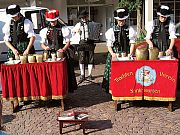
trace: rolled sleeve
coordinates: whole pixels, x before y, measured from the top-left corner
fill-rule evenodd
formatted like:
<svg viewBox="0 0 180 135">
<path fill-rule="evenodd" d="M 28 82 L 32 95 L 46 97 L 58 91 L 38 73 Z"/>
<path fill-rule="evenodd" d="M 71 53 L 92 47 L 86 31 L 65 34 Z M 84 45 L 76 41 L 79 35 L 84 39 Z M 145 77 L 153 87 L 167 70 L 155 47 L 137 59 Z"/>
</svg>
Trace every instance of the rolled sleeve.
<svg viewBox="0 0 180 135">
<path fill-rule="evenodd" d="M 11 41 L 11 40 L 10 36 L 6 35 L 4 37 L 4 41 Z"/>
<path fill-rule="evenodd" d="M 68 42 L 70 41 L 71 36 L 71 32 L 69 28 L 65 26 L 63 27 L 62 28 L 62 33 L 65 41 Z"/>
<path fill-rule="evenodd" d="M 169 39 L 177 38 L 175 34 L 175 26 L 173 22 L 170 22 L 169 27 Z"/>
<path fill-rule="evenodd" d="M 3 41 L 11 41 L 10 34 L 10 22 L 8 22 L 3 26 L 2 31 L 4 35 L 3 39 L 5 40 Z"/>
<path fill-rule="evenodd" d="M 106 45 L 110 47 L 112 47 L 115 40 L 114 33 L 114 32 L 113 28 L 110 28 L 105 34 L 106 40 L 107 45 L 106 43 Z"/>
<path fill-rule="evenodd" d="M 153 22 L 153 21 L 149 22 L 148 22 L 145 27 L 145 29 L 147 33 L 145 39 L 151 39 L 152 36 L 150 35 L 152 34 L 154 29 Z"/>
<path fill-rule="evenodd" d="M 136 39 L 136 32 L 133 27 L 130 27 L 129 30 L 129 39 L 131 44 L 134 44 Z"/>
<path fill-rule="evenodd" d="M 35 34 L 33 28 L 34 28 L 33 24 L 29 19 L 25 19 L 24 24 L 24 32 L 28 34 L 28 38 L 29 38 L 33 36 L 35 36 Z"/>
<path fill-rule="evenodd" d="M 111 47 L 113 47 L 113 42 L 111 41 L 106 41 L 106 46 Z"/>
<path fill-rule="evenodd" d="M 47 28 L 43 28 L 40 32 L 40 34 L 39 34 L 41 38 L 40 43 L 44 43 L 42 44 L 46 43 L 47 35 L 46 36 L 48 29 Z"/>
<path fill-rule="evenodd" d="M 78 33 L 80 31 L 81 23 L 80 22 L 76 24 L 73 29 L 72 32 L 74 32 Z"/>
</svg>

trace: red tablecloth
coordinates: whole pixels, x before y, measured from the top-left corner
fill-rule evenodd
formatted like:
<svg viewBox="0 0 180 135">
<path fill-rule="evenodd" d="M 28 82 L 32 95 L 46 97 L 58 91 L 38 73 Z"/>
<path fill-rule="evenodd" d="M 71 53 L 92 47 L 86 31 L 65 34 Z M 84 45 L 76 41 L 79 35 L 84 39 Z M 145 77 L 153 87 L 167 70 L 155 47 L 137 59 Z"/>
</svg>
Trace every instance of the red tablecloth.
<svg viewBox="0 0 180 135">
<path fill-rule="evenodd" d="M 16 98 L 20 101 L 25 100 L 23 101 L 30 100 L 37 100 L 42 99 L 40 100 L 55 99 L 63 99 L 66 95 L 68 91 L 67 71 L 67 67 L 66 60 L 62 60 L 64 61 L 56 62 L 49 62 L 39 63 L 27 64 L 7 65 L 1 65 L 1 76 L 2 88 L 3 100 L 13 100 Z"/>
<path fill-rule="evenodd" d="M 175 41 L 175 46 L 178 53 L 178 58 L 180 58 L 180 38 L 176 38 Z"/>
<path fill-rule="evenodd" d="M 148 100 L 167 101 L 175 101 L 176 97 L 177 74 L 178 70 L 178 60 L 156 60 L 152 61 L 148 60 L 147 61 L 141 60 L 137 61 L 112 61 L 111 77 L 110 82 L 110 90 L 112 94 L 112 99 L 115 100 Z"/>
</svg>

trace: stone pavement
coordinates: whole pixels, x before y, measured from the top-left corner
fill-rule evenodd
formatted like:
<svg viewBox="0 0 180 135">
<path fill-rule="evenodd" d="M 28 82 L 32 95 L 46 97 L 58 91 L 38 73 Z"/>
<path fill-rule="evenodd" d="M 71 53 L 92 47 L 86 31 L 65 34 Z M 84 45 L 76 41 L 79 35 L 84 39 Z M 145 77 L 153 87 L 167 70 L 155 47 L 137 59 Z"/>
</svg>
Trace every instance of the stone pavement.
<svg viewBox="0 0 180 135">
<path fill-rule="evenodd" d="M 87 129 L 86 133 L 90 135 L 176 135 L 180 133 L 180 94 L 179 90 L 177 95 L 177 99 L 174 106 L 176 111 L 170 112 L 168 111 L 166 102 L 151 102 L 145 101 L 133 102 L 133 106 L 129 107 L 127 103 L 123 104 L 123 109 L 118 111 L 118 112 L 114 110 L 114 104 L 111 99 L 111 95 L 104 92 L 100 89 L 100 85 L 92 84 L 94 83 L 85 82 L 80 84 L 77 90 L 73 93 L 68 95 L 64 102 L 65 102 L 65 111 L 75 110 L 76 111 L 87 111 L 89 114 L 89 118 L 91 121 L 85 125 Z M 62 111 L 59 107 L 61 101 L 53 101 L 45 102 L 39 101 L 41 102 L 36 102 L 28 103 L 15 113 L 12 113 L 10 102 L 3 102 L 3 122 L 2 124 L 8 133 L 14 135 L 59 135 L 59 126 L 56 117 L 57 113 Z M 103 61 L 96 61 L 95 69 L 93 70 L 93 74 L 95 78 L 94 82 L 101 83 L 104 69 L 104 65 Z M 79 125 L 74 126 L 70 126 L 66 125 L 67 127 L 63 129 L 64 134 L 69 135 L 82 135 L 82 129 L 79 129 Z M 79 72 L 78 67 L 76 70 L 77 80 L 79 79 Z"/>
</svg>

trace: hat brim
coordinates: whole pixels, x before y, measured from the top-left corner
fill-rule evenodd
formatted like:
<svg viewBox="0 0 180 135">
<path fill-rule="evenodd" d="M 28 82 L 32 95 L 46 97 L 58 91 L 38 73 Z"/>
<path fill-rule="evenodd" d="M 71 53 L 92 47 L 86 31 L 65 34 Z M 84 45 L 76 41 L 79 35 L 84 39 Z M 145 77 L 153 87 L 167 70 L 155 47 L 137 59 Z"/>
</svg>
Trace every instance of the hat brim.
<svg viewBox="0 0 180 135">
<path fill-rule="evenodd" d="M 79 19 L 85 17 L 89 16 L 87 15 L 79 15 L 78 19 L 79 17 Z"/>
<path fill-rule="evenodd" d="M 128 18 L 130 16 L 128 15 L 126 16 L 125 16 L 122 18 L 118 17 L 114 17 L 115 19 L 120 20 L 124 20 Z"/>
<path fill-rule="evenodd" d="M 13 17 L 14 17 L 18 16 L 19 12 L 13 15 L 9 14 L 7 14 L 7 15 L 12 18 Z"/>
<path fill-rule="evenodd" d="M 164 17 L 170 17 L 170 15 L 164 15 L 159 12 L 157 12 L 157 15 Z"/>
<path fill-rule="evenodd" d="M 47 21 L 55 21 L 59 19 L 59 17 L 57 17 L 53 19 L 49 18 L 46 18 Z"/>
</svg>

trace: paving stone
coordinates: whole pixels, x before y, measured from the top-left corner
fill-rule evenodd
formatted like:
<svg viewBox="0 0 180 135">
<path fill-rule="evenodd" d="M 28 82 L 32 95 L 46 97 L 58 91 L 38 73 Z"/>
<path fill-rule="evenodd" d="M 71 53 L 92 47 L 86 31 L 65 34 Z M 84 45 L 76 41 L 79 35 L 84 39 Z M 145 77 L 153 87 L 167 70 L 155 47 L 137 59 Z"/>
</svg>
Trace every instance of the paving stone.
<svg viewBox="0 0 180 135">
<path fill-rule="evenodd" d="M 174 112 L 170 112 L 164 107 L 146 107 L 140 106 L 138 107 L 134 106 L 117 111 L 114 110 L 114 102 L 113 102 L 110 94 L 107 94 L 101 90 L 99 85 L 88 83 L 82 83 L 74 93 L 69 94 L 65 100 L 65 111 L 73 110 L 80 111 L 85 111 L 89 112 L 89 120 L 96 120 L 95 122 L 90 124 L 86 132 L 92 135 L 155 135 L 161 135 L 165 134 L 170 135 L 176 135 L 180 133 L 180 91 L 177 95 L 177 100 L 175 104 L 176 108 Z M 45 107 L 46 103 L 39 101 L 41 102 L 31 103 L 24 107 L 19 111 L 13 113 L 9 102 L 3 102 L 3 122 L 2 124 L 10 134 L 15 135 L 51 135 L 59 135 L 59 124 L 56 120 L 57 112 L 63 112 L 59 107 L 59 103 L 53 101 L 49 103 L 49 108 Z M 93 71 L 93 76 L 95 77 L 95 81 L 100 82 L 102 81 L 102 77 L 104 70 L 104 64 L 100 64 L 95 66 L 96 67 Z M 63 128 L 63 132 L 67 132 L 66 135 L 82 135 L 82 129 L 78 129 L 79 125 L 70 127 Z M 76 74 L 78 75 L 80 72 L 77 67 Z M 77 80 L 80 78 L 77 76 Z M 154 104 L 160 104 L 155 102 Z M 129 104 L 127 103 L 125 106 Z M 54 105 L 57 104 L 57 106 Z"/>
</svg>

